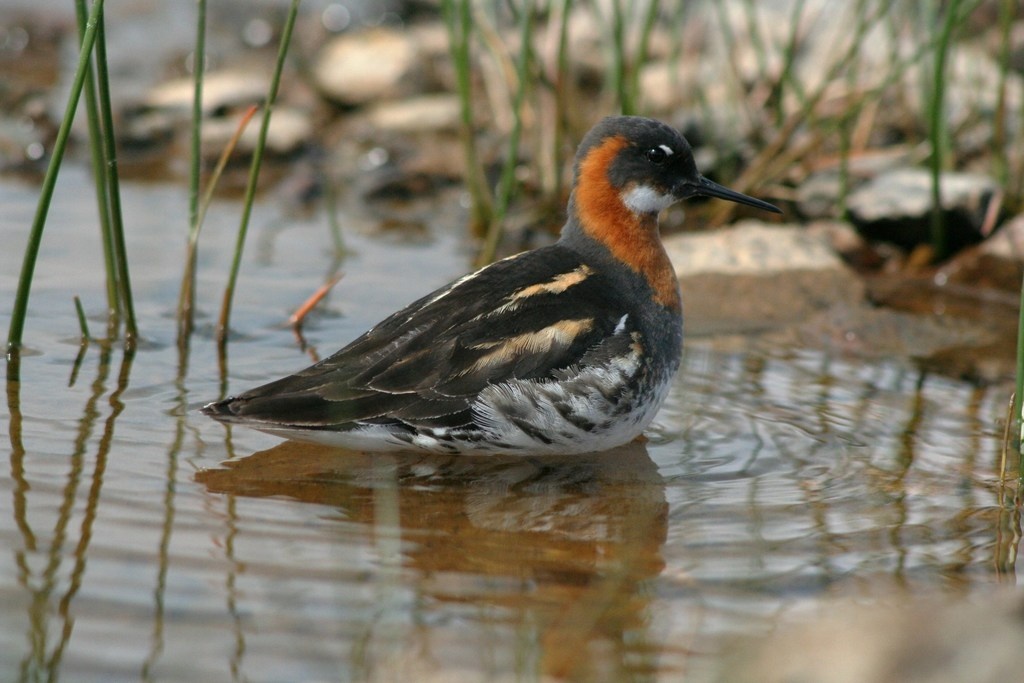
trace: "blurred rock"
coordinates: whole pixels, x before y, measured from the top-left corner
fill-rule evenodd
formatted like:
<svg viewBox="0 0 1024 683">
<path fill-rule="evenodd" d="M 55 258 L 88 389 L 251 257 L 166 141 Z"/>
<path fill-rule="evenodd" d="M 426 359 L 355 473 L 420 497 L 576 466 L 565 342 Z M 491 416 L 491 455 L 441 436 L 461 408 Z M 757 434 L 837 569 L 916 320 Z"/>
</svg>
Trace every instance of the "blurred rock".
<svg viewBox="0 0 1024 683">
<path fill-rule="evenodd" d="M 993 287 L 1011 292 L 1019 292 L 1024 274 L 1024 215 L 1019 215 L 1009 221 L 982 243 L 959 254 L 939 271 L 938 276 L 949 282 L 976 287 Z"/>
<path fill-rule="evenodd" d="M 892 242 L 908 250 L 930 240 L 931 176 L 929 171 L 919 168 L 900 168 L 880 174 L 850 194 L 848 198 L 850 217 L 861 233 L 870 239 Z M 999 189 L 997 183 L 989 177 L 977 174 L 946 172 L 941 175 L 942 208 L 947 234 L 947 246 L 952 252 L 982 240 L 981 229 L 989 202 Z"/>
<path fill-rule="evenodd" d="M 204 75 L 202 109 L 204 117 L 202 135 L 202 155 L 209 160 L 217 158 L 236 131 L 247 109 L 253 105 L 263 105 L 269 85 L 266 74 L 237 70 L 225 70 Z M 190 123 L 194 84 L 192 78 L 180 78 L 163 83 L 153 88 L 139 105 L 127 109 L 123 114 L 123 124 L 119 129 L 123 143 L 139 147 L 167 142 L 177 135 L 185 136 Z M 274 109 L 267 135 L 267 152 L 281 156 L 291 154 L 302 147 L 314 133 L 310 114 L 304 109 L 279 103 Z M 258 136 L 262 113 L 258 111 L 247 126 L 238 142 L 237 153 L 247 154 L 253 152 Z"/>
<path fill-rule="evenodd" d="M 377 101 L 408 96 L 419 90 L 421 60 L 415 43 L 410 33 L 385 29 L 375 29 L 361 32 L 341 34 L 323 48 L 313 64 L 312 75 L 316 87 L 328 99 L 345 106 L 357 106 Z"/>
<path fill-rule="evenodd" d="M 679 69 L 674 63 L 661 61 L 645 63 L 641 68 L 639 73 L 640 85 L 639 91 L 642 96 L 642 104 L 645 111 L 658 112 L 667 112 L 679 104 L 680 97 L 678 90 L 680 78 Z"/>
<path fill-rule="evenodd" d="M 67 34 L 74 32 L 74 28 L 55 12 L 43 10 L 36 12 L 7 9 L 0 21 L 0 110 L 9 112 L 17 109 L 17 104 L 32 94 L 44 92 L 58 83 L 61 69 L 61 44 Z"/>
<path fill-rule="evenodd" d="M 364 199 L 369 201 L 388 200 L 406 200 L 422 196 L 432 196 L 443 188 L 456 184 L 461 180 L 464 166 L 462 154 L 451 154 L 458 144 L 456 136 L 438 135 L 427 141 L 420 138 L 415 145 L 408 141 L 391 141 L 386 148 L 372 149 L 368 156 L 383 154 L 385 159 L 383 163 L 368 167 L 365 163 L 357 177 L 352 179 L 352 185 Z"/>
<path fill-rule="evenodd" d="M 840 175 L 837 169 L 829 169 L 824 171 L 813 173 L 801 182 L 796 189 L 796 199 L 797 207 L 801 215 L 811 219 L 839 217 L 839 203 L 842 186 Z"/>
<path fill-rule="evenodd" d="M 817 314 L 798 326 L 783 331 L 770 337 L 772 343 L 781 346 L 797 345 L 869 358 L 902 357 L 928 361 L 929 367 L 942 374 L 979 382 L 990 383 L 1012 377 L 1013 361 L 1011 351 L 1013 347 L 990 321 L 939 315 L 921 315 L 883 308 L 839 305 Z"/>
<path fill-rule="evenodd" d="M 884 257 L 877 248 L 866 240 L 849 223 L 836 220 L 817 220 L 805 225 L 804 229 L 809 235 L 822 238 L 834 253 L 838 254 L 844 261 L 858 271 L 873 270 L 884 264 Z"/>
<path fill-rule="evenodd" d="M 205 117 L 224 110 L 243 107 L 253 104 L 259 104 L 264 101 L 269 83 L 267 74 L 238 70 L 225 70 L 206 73 L 203 79 L 202 110 Z M 194 80 L 190 77 L 169 80 L 154 87 L 147 95 L 142 104 L 145 109 L 166 112 L 185 119 L 191 115 L 194 90 Z"/>
<path fill-rule="evenodd" d="M 987 316 L 997 318 L 1008 319 L 1016 329 L 1016 309 L 1019 299 L 1018 292 L 1005 292 L 999 290 L 952 285 L 939 274 L 930 277 L 927 272 L 916 276 L 898 272 L 890 274 L 873 276 L 866 280 L 869 300 L 877 305 L 923 315 L 944 315 L 980 320 Z"/>
<path fill-rule="evenodd" d="M 157 85 L 150 90 L 139 103 L 128 106 L 122 112 L 121 125 L 117 128 L 122 144 L 134 147 L 144 147 L 170 142 L 175 135 L 185 131 L 190 122 L 195 82 L 190 78 L 176 78 Z M 235 70 L 213 71 L 204 75 L 202 106 L 205 121 L 227 116 L 232 112 L 240 113 L 252 104 L 262 104 L 266 95 L 267 83 L 264 75 Z M 204 138 L 207 132 L 204 121 Z"/>
<path fill-rule="evenodd" d="M 333 141 L 328 144 L 337 175 L 344 178 L 348 187 L 367 200 L 406 200 L 435 193 L 440 189 L 460 181 L 464 175 L 464 156 L 461 152 L 459 136 L 459 105 L 456 95 L 432 94 L 379 103 L 348 115 L 332 133 Z"/>
<path fill-rule="evenodd" d="M 674 235 L 665 239 L 666 249 L 676 269 L 684 297 L 687 333 L 733 332 L 772 328 L 802 320 L 814 313 L 840 304 L 850 306 L 863 300 L 864 286 L 833 252 L 825 235 L 809 233 L 798 227 L 773 225 L 768 226 L 755 221 L 743 221 L 732 227 L 712 232 Z"/>
<path fill-rule="evenodd" d="M 9 116 L 6 112 L 0 112 L 0 171 L 14 170 L 29 171 L 41 166 L 45 161 L 48 149 L 52 146 L 52 141 L 55 137 L 55 126 L 45 115 L 45 103 L 40 100 L 25 102 L 23 113 Z"/>
<path fill-rule="evenodd" d="M 131 107 L 122 113 L 120 126 L 116 129 L 121 146 L 129 149 L 150 147 L 163 144 L 172 141 L 176 132 L 183 126 L 183 121 L 178 116 L 167 111 L 149 109 L 142 107 Z"/>
<path fill-rule="evenodd" d="M 283 106 L 275 106 L 273 111 L 267 133 L 266 144 L 266 151 L 271 154 L 284 156 L 300 150 L 310 139 L 313 133 L 313 126 L 308 112 L 300 109 Z M 204 121 L 203 128 L 202 153 L 205 158 L 217 158 L 237 130 L 242 118 L 242 112 L 235 115 Z M 262 112 L 258 112 L 248 124 L 238 141 L 236 153 L 251 154 L 254 150 L 258 139 Z"/>
<path fill-rule="evenodd" d="M 32 170 L 42 163 L 56 133 L 56 125 L 52 115 L 61 116 L 60 110 L 49 111 L 54 102 L 50 90 L 58 83 L 61 65 L 61 46 L 68 32 L 74 29 L 54 13 L 46 10 L 35 12 L 7 9 L 0 19 L 0 170 Z"/>
<path fill-rule="evenodd" d="M 1018 593 L 1003 593 L 972 604 L 964 602 L 917 601 L 887 606 L 829 606 L 827 617 L 786 629 L 758 643 L 747 645 L 728 657 L 717 679 L 721 683 L 1000 683 L 1019 680 L 1024 669 L 1024 605 Z"/>
<path fill-rule="evenodd" d="M 853 332 L 846 347 L 857 353 L 891 353 L 909 356 L 927 361 L 927 366 L 943 374 L 981 383 L 993 383 L 1014 377 L 1019 293 L 981 287 L 969 286 L 948 282 L 941 271 L 933 275 L 924 274 L 914 277 L 904 273 L 874 276 L 867 280 L 868 298 L 872 303 L 887 310 L 886 315 L 896 321 L 894 326 L 883 318 L 869 319 L 864 314 L 829 323 L 834 337 L 836 327 Z"/>
<path fill-rule="evenodd" d="M 409 98 L 394 102 L 382 102 L 366 112 L 365 122 L 375 130 L 384 133 L 431 133 L 440 131 L 457 132 L 460 120 L 460 108 L 458 96 L 449 94 L 435 94 Z"/>
<path fill-rule="evenodd" d="M 833 164 L 817 170 L 800 180 L 796 188 L 796 202 L 801 215 L 808 219 L 841 218 L 840 196 L 842 188 L 839 164 L 838 160 Z M 866 151 L 847 158 L 848 192 L 871 178 L 897 167 L 906 165 L 909 157 L 908 151 L 900 146 L 895 148 Z"/>
</svg>

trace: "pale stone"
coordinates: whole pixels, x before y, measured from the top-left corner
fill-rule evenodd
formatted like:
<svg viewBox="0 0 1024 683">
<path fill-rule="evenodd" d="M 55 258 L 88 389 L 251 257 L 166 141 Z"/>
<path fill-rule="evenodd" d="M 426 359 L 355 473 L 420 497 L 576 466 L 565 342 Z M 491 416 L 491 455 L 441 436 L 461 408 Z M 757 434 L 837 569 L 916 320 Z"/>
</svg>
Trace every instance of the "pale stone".
<svg viewBox="0 0 1024 683">
<path fill-rule="evenodd" d="M 864 290 L 862 283 L 831 249 L 827 237 L 821 233 L 810 233 L 799 227 L 770 225 L 748 220 L 729 228 L 710 232 L 673 235 L 663 241 L 678 275 L 683 296 L 687 333 L 702 333 L 766 329 L 803 321 L 813 314 L 837 305 L 855 305 L 863 300 Z"/>
<path fill-rule="evenodd" d="M 409 36 L 397 31 L 382 29 L 376 29 L 357 33 L 340 35 L 324 47 L 313 65 L 313 79 L 318 89 L 327 97 L 339 103 L 350 106 L 361 105 L 383 99 L 391 99 L 411 94 L 419 59 L 418 50 Z"/>
</svg>

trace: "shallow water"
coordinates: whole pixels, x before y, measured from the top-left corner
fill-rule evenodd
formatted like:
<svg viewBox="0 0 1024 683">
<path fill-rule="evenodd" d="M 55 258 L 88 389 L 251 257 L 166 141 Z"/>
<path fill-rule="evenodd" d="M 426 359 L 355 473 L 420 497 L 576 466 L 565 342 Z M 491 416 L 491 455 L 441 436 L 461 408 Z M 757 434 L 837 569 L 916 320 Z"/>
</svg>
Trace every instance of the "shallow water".
<svg viewBox="0 0 1024 683">
<path fill-rule="evenodd" d="M 546 675 L 598 680 L 673 680 L 708 672 L 735 635 L 763 633 L 787 618 L 844 596 L 871 603 L 897 595 L 974 595 L 1015 580 L 1018 524 L 997 483 L 1006 387 L 982 388 L 926 372 L 907 359 L 873 359 L 774 346 L 753 339 L 689 340 L 683 370 L 645 445 L 575 459 L 509 460 L 407 456 L 373 457 L 290 443 L 239 428 L 230 433 L 194 410 L 221 392 L 209 321 L 216 313 L 239 210 L 232 201 L 217 202 L 209 214 L 200 252 L 200 321 L 186 371 L 182 374 L 173 319 L 184 246 L 186 197 L 176 188 L 128 183 L 124 192 L 136 301 L 145 343 L 130 363 L 119 350 L 92 343 L 75 369 L 79 345 L 72 296 L 79 295 L 89 313 L 103 312 L 102 268 L 87 174 L 73 165 L 63 171 L 33 289 L 20 384 L 9 384 L 0 419 L 10 471 L 0 483 L 0 680 L 455 680 L 536 680 Z M 237 335 L 229 347 L 228 388 L 234 391 L 301 367 L 310 360 L 283 322 L 333 270 L 324 216 L 283 217 L 273 197 L 257 206 L 233 320 Z M 341 215 L 351 256 L 342 263 L 343 278 L 306 330 L 310 344 L 327 354 L 388 312 L 465 271 L 469 260 L 456 218 L 433 207 L 408 207 L 408 215 L 434 211 L 423 235 L 380 235 L 364 213 Z M 0 183 L 0 325 L 6 330 L 37 188 L 7 179 Z M 89 320 L 98 337 L 103 317 Z"/>
</svg>

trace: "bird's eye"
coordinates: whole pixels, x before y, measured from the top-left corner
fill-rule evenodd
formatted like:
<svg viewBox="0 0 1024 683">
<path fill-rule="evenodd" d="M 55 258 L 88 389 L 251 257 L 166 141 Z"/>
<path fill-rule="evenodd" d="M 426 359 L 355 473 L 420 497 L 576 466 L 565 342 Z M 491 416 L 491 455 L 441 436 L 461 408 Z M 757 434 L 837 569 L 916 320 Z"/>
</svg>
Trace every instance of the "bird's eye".
<svg viewBox="0 0 1024 683">
<path fill-rule="evenodd" d="M 656 165 L 664 164 L 668 159 L 670 155 L 666 150 L 660 147 L 652 148 L 646 151 L 645 154 L 646 159 Z"/>
</svg>

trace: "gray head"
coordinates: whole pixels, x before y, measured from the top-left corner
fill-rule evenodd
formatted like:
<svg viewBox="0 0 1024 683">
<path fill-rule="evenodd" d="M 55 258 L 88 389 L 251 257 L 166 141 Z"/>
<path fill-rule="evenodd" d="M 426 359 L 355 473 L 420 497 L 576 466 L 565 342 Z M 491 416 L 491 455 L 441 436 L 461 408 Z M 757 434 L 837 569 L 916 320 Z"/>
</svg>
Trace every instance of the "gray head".
<svg viewBox="0 0 1024 683">
<path fill-rule="evenodd" d="M 680 133 L 671 127 L 654 119 L 632 116 L 606 117 L 593 127 L 582 140 L 577 153 L 574 169 L 574 184 L 579 185 L 584 162 L 589 169 L 599 168 L 630 210 L 636 213 L 656 213 L 676 202 L 694 196 L 716 197 L 777 213 L 782 212 L 773 205 L 729 189 L 705 178 L 697 170 L 690 145 Z"/>
</svg>

